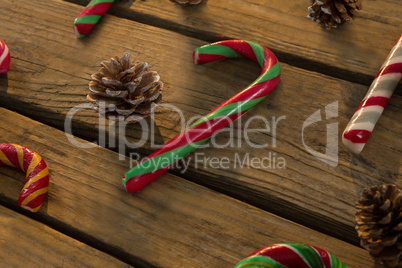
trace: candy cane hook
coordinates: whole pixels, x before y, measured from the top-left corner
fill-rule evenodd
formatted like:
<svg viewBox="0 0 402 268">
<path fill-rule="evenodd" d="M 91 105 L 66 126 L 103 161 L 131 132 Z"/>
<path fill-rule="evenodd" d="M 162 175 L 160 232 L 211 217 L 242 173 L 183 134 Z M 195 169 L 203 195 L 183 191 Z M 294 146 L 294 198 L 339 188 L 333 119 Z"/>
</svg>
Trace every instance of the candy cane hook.
<svg viewBox="0 0 402 268">
<path fill-rule="evenodd" d="M 42 157 L 32 150 L 26 147 L 20 145 L 3 143 L 4 144 L 0 144 L 0 166 L 9 166 L 18 168 L 26 173 L 26 181 L 18 199 L 18 205 L 32 212 L 36 212 L 40 209 L 48 191 L 49 181 L 49 172 L 46 164 Z"/>
<path fill-rule="evenodd" d="M 193 54 L 194 63 L 198 64 L 202 64 L 221 59 L 230 58 L 247 58 L 256 62 L 262 67 L 262 71 L 259 77 L 245 89 L 217 107 L 208 114 L 196 122 L 188 129 L 181 133 L 171 140 L 158 150 L 151 154 L 135 167 L 128 171 L 122 181 L 127 191 L 133 194 L 137 192 L 167 171 L 173 164 L 191 152 L 203 143 L 207 141 L 210 137 L 246 112 L 252 107 L 264 99 L 268 94 L 272 92 L 279 80 L 280 74 L 280 67 L 276 57 L 270 50 L 258 44 L 252 42 L 239 40 L 231 40 L 227 41 L 223 41 L 197 48 Z"/>
<path fill-rule="evenodd" d="M 390 98 L 402 77 L 402 34 L 389 54 L 377 75 L 371 85 L 366 95 L 358 107 L 344 131 L 342 136 L 344 145 L 354 154 L 359 154 L 363 149 L 374 128 Z"/>
</svg>

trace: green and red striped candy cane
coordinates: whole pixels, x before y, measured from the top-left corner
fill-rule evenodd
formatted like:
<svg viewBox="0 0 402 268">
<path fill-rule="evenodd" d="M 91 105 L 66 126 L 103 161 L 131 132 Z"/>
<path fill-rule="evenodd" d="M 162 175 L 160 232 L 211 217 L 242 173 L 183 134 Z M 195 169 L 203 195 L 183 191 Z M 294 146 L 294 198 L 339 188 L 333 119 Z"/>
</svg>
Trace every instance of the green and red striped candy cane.
<svg viewBox="0 0 402 268">
<path fill-rule="evenodd" d="M 270 50 L 258 44 L 252 42 L 239 40 L 229 40 L 215 43 L 200 47 L 195 50 L 193 54 L 194 63 L 198 64 L 202 64 L 221 59 L 230 58 L 247 58 L 252 60 L 259 64 L 262 68 L 262 72 L 258 78 L 245 89 L 220 105 L 214 109 L 208 114 L 193 124 L 186 130 L 175 137 L 158 150 L 147 157 L 135 167 L 128 171 L 122 181 L 127 191 L 131 193 L 137 192 L 167 171 L 173 164 L 191 152 L 196 148 L 205 142 L 213 135 L 246 112 L 251 108 L 263 100 L 268 94 L 272 92 L 279 80 L 280 74 L 280 67 L 276 57 Z"/>
<path fill-rule="evenodd" d="M 298 243 L 288 243 L 284 244 L 276 244 L 258 250 L 254 252 L 237 264 L 234 268 L 258 268 L 256 267 L 265 268 L 347 268 L 340 260 L 328 252 L 317 247 Z"/>
<path fill-rule="evenodd" d="M 85 8 L 85 9 L 80 12 L 74 21 L 74 30 L 75 34 L 78 38 L 82 38 L 87 35 L 99 20 L 107 11 L 111 6 L 115 0 L 92 0 Z"/>
</svg>

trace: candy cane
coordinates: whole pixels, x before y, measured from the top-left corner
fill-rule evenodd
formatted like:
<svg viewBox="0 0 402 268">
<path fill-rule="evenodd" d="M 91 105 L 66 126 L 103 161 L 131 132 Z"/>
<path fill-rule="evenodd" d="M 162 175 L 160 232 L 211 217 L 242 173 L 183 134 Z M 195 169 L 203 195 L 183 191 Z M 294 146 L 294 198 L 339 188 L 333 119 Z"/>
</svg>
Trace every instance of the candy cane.
<svg viewBox="0 0 402 268">
<path fill-rule="evenodd" d="M 74 30 L 75 34 L 78 38 L 82 38 L 87 35 L 99 20 L 107 11 L 111 6 L 115 0 L 92 0 L 85 8 L 85 9 L 81 11 L 74 21 Z"/>
<path fill-rule="evenodd" d="M 10 53 L 8 48 L 6 44 L 1 40 L 0 41 L 0 75 L 4 75 L 5 74 L 9 71 L 10 61 Z"/>
<path fill-rule="evenodd" d="M 4 143 L 0 145 L 0 166 L 9 166 L 18 168 L 22 170 L 26 173 L 26 181 L 18 199 L 18 205 L 32 212 L 37 212 L 41 206 L 48 190 L 49 180 L 49 174 L 47 166 L 45 162 L 37 153 L 26 147 L 14 144 L 8 144 Z"/>
<path fill-rule="evenodd" d="M 279 81 L 280 67 L 275 55 L 268 49 L 258 44 L 249 41 L 233 40 L 219 42 L 201 47 L 196 49 L 193 54 L 193 59 L 196 64 L 202 64 L 216 60 L 228 58 L 248 58 L 258 63 L 262 68 L 262 73 L 256 80 L 245 89 L 217 107 L 208 114 L 196 122 L 188 129 L 175 137 L 158 150 L 151 154 L 135 167 L 127 172 L 123 180 L 123 184 L 128 192 L 133 193 L 137 192 L 168 170 L 175 162 L 184 157 L 200 145 L 205 142 L 213 135 L 220 130 L 239 117 L 252 107 L 264 99 L 275 87 Z"/>
<path fill-rule="evenodd" d="M 236 265 L 235 268 L 255 267 L 288 268 L 316 268 L 320 267 L 325 268 L 346 268 L 346 266 L 337 258 L 323 249 L 308 245 L 295 243 L 289 243 L 287 244 L 276 244 L 258 250 L 251 254 Z"/>
<path fill-rule="evenodd" d="M 353 153 L 358 154 L 362 151 L 364 147 L 383 111 L 400 80 L 402 76 L 402 34 L 394 46 L 370 87 L 365 97 L 358 107 L 343 133 L 343 143 Z"/>
</svg>

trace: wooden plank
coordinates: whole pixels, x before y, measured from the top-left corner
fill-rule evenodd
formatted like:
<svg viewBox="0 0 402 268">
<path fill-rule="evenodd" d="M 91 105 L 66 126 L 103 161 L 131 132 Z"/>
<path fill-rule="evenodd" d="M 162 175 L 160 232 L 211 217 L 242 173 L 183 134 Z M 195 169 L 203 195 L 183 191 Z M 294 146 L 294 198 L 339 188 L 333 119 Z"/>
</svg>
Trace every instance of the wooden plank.
<svg viewBox="0 0 402 268">
<path fill-rule="evenodd" d="M 69 233 L 80 232 L 83 240 L 92 238 L 114 249 L 128 263 L 141 267 L 232 267 L 241 259 L 256 249 L 275 243 L 292 241 L 313 244 L 329 251 L 336 255 L 350 267 L 372 267 L 373 263 L 365 250 L 291 222 L 173 175 L 165 174 L 160 181 L 137 195 L 128 194 L 122 189 L 119 175 L 128 167 L 129 159 L 119 160 L 119 154 L 103 148 L 80 149 L 70 143 L 63 132 L 34 121 L 10 111 L 0 108 L 0 113 L 5 117 L 0 123 L 0 133 L 3 142 L 11 142 L 24 145 L 33 149 L 43 157 L 47 163 L 50 171 L 50 183 L 48 197 L 37 216 L 43 221 L 62 224 Z M 0 168 L 0 201 L 9 205 L 15 202 L 19 190 L 23 185 L 24 176 L 11 169 Z M 45 236 L 43 248 L 49 240 Z M 17 239 L 17 234 L 10 234 L 10 241 L 13 235 Z"/>
<path fill-rule="evenodd" d="M 58 232 L 41 223 L 26 217 L 0 205 L 0 222 L 1 226 L 0 237 L 0 262 L 3 267 L 132 267 L 102 252 L 90 247 L 85 244 Z"/>
<path fill-rule="evenodd" d="M 254 114 L 270 119 L 287 117 L 278 123 L 275 148 L 271 132 L 259 131 L 250 135 L 250 142 L 268 144 L 268 148 L 256 150 L 246 144 L 244 134 L 234 137 L 235 144 L 242 145 L 224 149 L 212 148 L 196 150 L 206 157 L 228 158 L 233 160 L 237 154 L 240 159 L 247 157 L 260 159 L 275 154 L 286 161 L 286 168 L 258 168 L 216 169 L 200 164 L 196 167 L 195 154 L 189 156 L 191 167 L 182 176 L 323 232 L 357 243 L 357 238 L 354 228 L 354 203 L 364 187 L 382 183 L 401 183 L 400 155 L 402 144 L 393 142 L 401 135 L 402 124 L 399 119 L 400 96 L 393 96 L 362 155 L 354 158 L 339 142 L 339 165 L 333 168 L 312 156 L 303 145 L 302 136 L 303 122 L 319 109 L 324 114 L 325 105 L 337 102 L 339 107 L 338 117 L 309 126 L 304 133 L 305 143 L 315 150 L 325 153 L 326 123 L 339 123 L 338 135 L 346 125 L 350 117 L 364 95 L 367 87 L 283 64 L 280 85 L 268 98 L 243 119 L 243 123 L 235 128 L 244 130 L 247 120 Z M 175 105 L 182 111 L 187 122 L 194 116 L 203 115 L 244 87 L 260 73 L 256 65 L 245 60 L 217 62 L 206 66 L 194 66 L 191 61 L 192 50 L 205 43 L 172 32 L 109 16 L 104 17 L 89 39 L 78 40 L 72 35 L 70 17 L 79 11 L 81 7 L 58 1 L 28 3 L 7 1 L 0 12 L 5 25 L 4 39 L 12 51 L 12 61 L 11 70 L 0 89 L 0 105 L 64 130 L 64 119 L 72 107 L 85 102 L 89 75 L 97 70 L 99 62 L 124 51 L 131 52 L 136 59 L 148 61 L 154 70 L 158 70 L 165 84 L 164 103 Z M 180 132 L 180 117 L 167 106 L 159 108 L 153 119 L 149 119 L 145 122 L 156 127 L 156 141 L 162 144 Z M 98 138 L 99 121 L 96 113 L 90 110 L 81 110 L 73 116 L 73 133 L 92 141 Z M 138 123 L 123 128 L 125 132 L 115 134 L 134 144 L 145 132 Z M 143 147 L 131 149 L 131 152 L 149 153 L 152 149 L 148 141 Z M 229 138 L 227 133 L 221 133 L 216 138 L 218 144 L 226 144 Z M 248 128 L 262 128 L 265 124 L 260 120 L 253 120 Z M 148 187 L 155 187 L 164 181 L 159 180 Z M 115 176 L 122 176 L 125 171 Z"/>
<path fill-rule="evenodd" d="M 280 60 L 291 65 L 325 73 L 331 76 L 368 85 L 376 74 L 393 45 L 401 33 L 400 28 L 402 7 L 399 1 L 389 0 L 381 1 L 381 5 L 376 1 L 364 1 L 360 15 L 352 23 L 330 31 L 322 30 L 318 25 L 307 18 L 309 2 L 304 0 L 295 0 L 285 4 L 280 0 L 237 0 L 203 1 L 201 5 L 190 7 L 183 7 L 164 0 L 153 1 L 129 1 L 118 3 L 111 9 L 109 13 L 164 28 L 173 29 L 195 37 L 201 36 L 209 41 L 225 37 L 254 41 L 265 45 L 278 54 Z M 85 4 L 90 1 L 84 0 L 71 0 L 69 1 Z"/>
</svg>

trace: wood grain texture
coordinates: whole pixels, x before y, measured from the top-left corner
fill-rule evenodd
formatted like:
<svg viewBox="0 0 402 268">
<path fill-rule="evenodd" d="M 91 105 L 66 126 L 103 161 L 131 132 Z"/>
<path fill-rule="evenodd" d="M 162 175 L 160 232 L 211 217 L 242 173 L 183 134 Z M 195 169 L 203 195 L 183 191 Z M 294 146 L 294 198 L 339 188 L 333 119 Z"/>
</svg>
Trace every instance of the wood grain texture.
<svg viewBox="0 0 402 268">
<path fill-rule="evenodd" d="M 205 39 L 217 39 L 225 37 L 237 39 L 244 39 L 260 43 L 272 49 L 278 55 L 279 60 L 295 66 L 309 69 L 354 82 L 369 84 L 378 71 L 384 60 L 401 33 L 401 6 L 399 1 L 391 0 L 384 1 L 368 0 L 364 1 L 362 10 L 357 18 L 351 23 L 330 31 L 323 30 L 314 22 L 306 18 L 308 11 L 309 1 L 303 0 L 293 0 L 284 4 L 282 0 L 234 0 L 204 1 L 199 6 L 185 7 L 163 0 L 133 1 L 118 2 L 109 12 L 115 15 L 170 29 L 174 28 L 188 35 L 195 36 L 201 36 Z M 80 0 L 69 0 L 75 2 L 89 2 Z"/>
<path fill-rule="evenodd" d="M 44 158 L 50 170 L 50 183 L 48 197 L 37 215 L 43 222 L 62 223 L 66 232 L 80 232 L 83 240 L 94 239 L 116 249 L 120 255 L 125 257 L 125 261 L 139 267 L 232 267 L 245 256 L 257 249 L 274 243 L 287 242 L 298 242 L 316 245 L 336 255 L 349 267 L 376 267 L 365 250 L 291 222 L 269 213 L 170 174 L 165 174 L 159 182 L 145 189 L 139 195 L 132 195 L 125 192 L 121 185 L 119 174 L 127 169 L 130 161 L 126 158 L 119 160 L 119 154 L 103 148 L 80 149 L 70 144 L 63 132 L 39 123 L 0 107 L 0 111 L 4 118 L 0 123 L 0 134 L 3 142 L 12 142 L 32 148 Z M 23 174 L 16 169 L 0 168 L 0 202 L 9 205 L 14 203 L 23 184 Z M 29 230 L 33 227 L 20 223 L 13 227 L 6 227 L 16 232 L 7 233 L 6 241 L 17 239 L 20 234 L 17 230 L 22 229 Z M 47 247 L 51 240 L 43 234 L 43 239 L 34 240 L 38 249 Z M 16 258 L 22 258 L 26 253 L 15 251 Z M 19 241 L 23 246 L 27 246 L 25 241 Z M 21 126 L 16 129 L 15 124 Z"/>
<path fill-rule="evenodd" d="M 354 158 L 342 145 L 339 138 L 339 166 L 332 167 L 315 158 L 304 147 L 302 137 L 307 145 L 321 153 L 325 153 L 326 135 L 326 125 L 330 123 L 339 124 L 338 137 L 365 93 L 368 87 L 282 64 L 281 82 L 272 94 L 249 114 L 243 117 L 241 125 L 235 125 L 235 130 L 244 129 L 247 121 L 253 115 L 258 115 L 272 122 L 272 118 L 287 117 L 278 123 L 275 136 L 272 130 L 263 132 L 264 122 L 258 119 L 250 122 L 249 128 L 261 129 L 248 137 L 252 143 L 267 144 L 267 148 L 256 150 L 247 144 L 244 134 L 234 136 L 235 146 L 221 149 L 215 147 L 197 150 L 205 157 L 231 160 L 230 167 L 234 167 L 233 159 L 247 157 L 260 159 L 274 154 L 286 160 L 286 168 L 254 168 L 250 167 L 222 169 L 216 169 L 203 160 L 197 165 L 194 154 L 189 156 L 191 167 L 182 176 L 323 232 L 357 243 L 357 237 L 354 230 L 354 203 L 364 187 L 382 183 L 401 183 L 401 143 L 396 142 L 401 135 L 400 108 L 401 96 L 393 96 L 362 154 Z M 65 117 L 72 107 L 86 102 L 85 97 L 90 74 L 97 71 L 101 61 L 128 51 L 137 59 L 150 62 L 153 70 L 157 70 L 165 84 L 164 100 L 165 105 L 158 109 L 153 119 L 146 119 L 146 124 L 155 126 L 155 137 L 139 124 L 120 127 L 112 122 L 109 126 L 116 129 L 116 136 L 120 137 L 114 146 L 109 144 L 110 148 L 117 150 L 120 142 L 127 152 L 146 154 L 154 149 L 150 147 L 151 135 L 160 145 L 180 132 L 180 116 L 169 108 L 168 104 L 177 106 L 183 113 L 187 124 L 193 116 L 203 115 L 244 87 L 258 76 L 259 70 L 255 64 L 244 60 L 218 62 L 204 66 L 194 66 L 191 61 L 192 50 L 205 42 L 164 30 L 109 16 L 105 16 L 89 38 L 82 40 L 75 39 L 71 30 L 72 15 L 80 11 L 81 7 L 60 1 L 30 3 L 6 1 L 0 13 L 4 22 L 4 40 L 11 49 L 12 61 L 10 73 L 1 79 L 0 105 L 64 130 Z M 74 134 L 92 141 L 98 141 L 99 119 L 97 114 L 89 109 L 83 109 L 74 114 L 72 121 Z M 338 102 L 338 117 L 308 126 L 302 134 L 303 124 L 309 116 L 319 110 L 325 119 L 324 106 Z M 217 144 L 226 144 L 230 138 L 228 132 L 217 135 Z M 145 144 L 137 143 L 143 135 L 148 138 Z M 148 187 L 152 188 L 164 183 L 162 179 Z M 106 131 L 106 140 L 116 138 Z M 115 175 L 121 177 L 125 171 Z"/>
<path fill-rule="evenodd" d="M 15 212 L 4 207 L 0 206 L 0 223 L 1 227 L 0 236 L 0 263 L 2 267 L 132 267 L 104 253 L 92 248 L 81 242 L 77 241 L 54 230 L 43 224 Z"/>
</svg>

